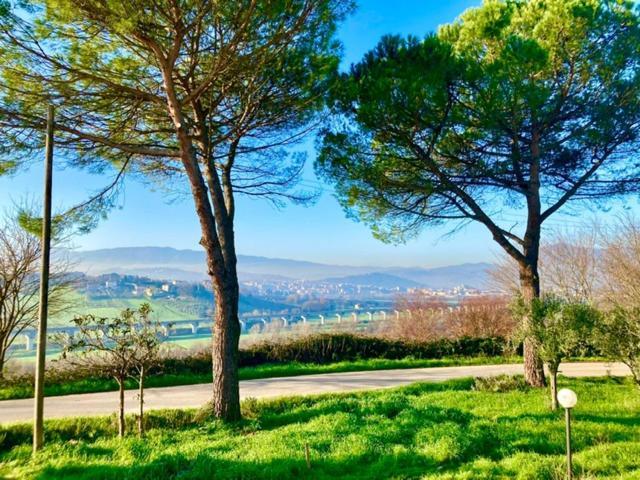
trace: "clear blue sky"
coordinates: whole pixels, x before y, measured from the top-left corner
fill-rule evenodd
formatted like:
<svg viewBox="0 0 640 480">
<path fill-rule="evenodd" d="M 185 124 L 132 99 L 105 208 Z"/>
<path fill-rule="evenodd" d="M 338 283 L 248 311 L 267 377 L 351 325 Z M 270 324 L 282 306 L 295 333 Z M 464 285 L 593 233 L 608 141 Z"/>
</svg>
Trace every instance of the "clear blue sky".
<svg viewBox="0 0 640 480">
<path fill-rule="evenodd" d="M 449 228 L 427 230 L 418 238 L 402 246 L 385 245 L 374 239 L 366 226 L 347 219 L 331 192 L 331 186 L 324 186 L 321 200 L 311 207 L 290 206 L 278 211 L 262 200 L 239 199 L 236 230 L 238 253 L 354 265 L 439 266 L 467 262 L 492 261 L 497 250 L 482 226 L 471 225 L 451 236 L 445 236 Z M 120 209 L 116 210 L 92 233 L 75 239 L 75 243 L 81 250 L 127 246 L 168 246 L 184 249 L 198 249 L 199 228 L 190 198 L 167 200 L 166 196 L 134 181 L 127 181 Z M 344 65 L 358 61 L 364 53 L 374 46 L 382 35 L 389 33 L 424 35 L 436 29 L 438 25 L 454 20 L 466 8 L 480 4 L 482 0 L 360 0 L 358 10 L 342 27 L 339 34 L 344 46 Z M 106 183 L 106 179 L 70 170 L 55 172 L 54 187 L 54 205 L 68 207 Z M 42 164 L 36 164 L 30 171 L 10 178 L 0 179 L 0 208 L 25 197 L 40 198 Z M 309 140 L 303 148 L 308 151 L 310 165 L 314 158 L 313 141 Z M 308 167 L 305 181 L 318 182 Z M 556 222 L 570 225 L 577 220 L 566 217 Z"/>
</svg>

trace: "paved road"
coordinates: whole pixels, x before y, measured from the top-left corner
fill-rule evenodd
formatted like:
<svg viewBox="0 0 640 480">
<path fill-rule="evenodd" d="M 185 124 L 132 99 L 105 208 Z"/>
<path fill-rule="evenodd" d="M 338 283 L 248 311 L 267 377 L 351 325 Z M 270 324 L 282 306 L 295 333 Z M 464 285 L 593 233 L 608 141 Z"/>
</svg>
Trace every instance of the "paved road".
<svg viewBox="0 0 640 480">
<path fill-rule="evenodd" d="M 493 376 L 501 374 L 523 374 L 523 365 L 516 365 L 497 365 L 425 368 L 324 374 L 242 381 L 240 388 L 242 398 L 270 398 L 284 396 L 343 392 L 396 387 L 416 382 L 438 382 L 456 378 Z M 75 416 L 87 416 L 111 414 L 117 410 L 117 394 L 113 392 L 85 394 L 51 397 L 45 398 L 45 417 L 56 418 Z M 146 389 L 145 394 L 146 409 L 199 407 L 210 399 L 211 384 L 195 385 Z M 615 375 L 624 376 L 629 374 L 628 368 L 621 363 L 571 363 L 563 364 L 560 369 L 562 375 L 574 377 Z M 33 412 L 33 399 L 0 401 L 0 423 L 7 423 L 31 420 Z M 135 412 L 137 391 L 131 390 L 126 392 L 126 407 L 128 412 Z"/>
</svg>

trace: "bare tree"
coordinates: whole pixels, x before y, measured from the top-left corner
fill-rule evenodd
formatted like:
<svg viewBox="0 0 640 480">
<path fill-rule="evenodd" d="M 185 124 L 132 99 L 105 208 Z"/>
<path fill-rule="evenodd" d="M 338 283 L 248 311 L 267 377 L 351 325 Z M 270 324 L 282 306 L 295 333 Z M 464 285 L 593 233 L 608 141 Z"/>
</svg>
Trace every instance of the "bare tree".
<svg viewBox="0 0 640 480">
<path fill-rule="evenodd" d="M 552 293 L 568 300 L 579 302 L 588 302 L 597 300 L 601 286 L 599 271 L 600 267 L 598 251 L 599 227 L 594 221 L 574 230 L 557 230 L 551 233 L 540 247 L 539 273 L 542 292 Z M 519 291 L 519 266 L 508 256 L 504 254 L 497 259 L 495 268 L 490 271 L 492 282 L 495 286 L 503 291 L 514 294 Z"/>
<path fill-rule="evenodd" d="M 418 291 L 400 296 L 396 300 L 394 308 L 402 313 L 398 317 L 383 325 L 385 335 L 397 338 L 425 341 L 429 341 L 449 336 L 445 312 L 448 306 L 442 299 L 435 298 Z"/>
<path fill-rule="evenodd" d="M 429 341 L 445 338 L 480 337 L 498 337 L 509 338 L 515 329 L 515 323 L 508 307 L 508 303 L 506 297 L 491 296 L 471 297 L 462 299 L 459 305 L 454 308 L 440 298 L 431 296 L 421 292 L 415 292 L 400 296 L 396 299 L 395 308 L 401 315 L 385 323 L 382 332 L 387 336 L 414 340 Z"/>
<path fill-rule="evenodd" d="M 7 211 L 0 223 L 0 379 L 3 378 L 4 367 L 11 347 L 24 332 L 36 324 L 38 316 L 38 299 L 40 280 L 38 275 L 41 255 L 41 246 L 40 239 L 22 228 L 17 219 L 17 211 Z M 63 254 L 59 254 L 54 257 L 50 277 L 49 302 L 49 313 L 54 315 L 70 308 L 69 294 L 72 283 L 70 273 L 71 265 Z"/>
<path fill-rule="evenodd" d="M 593 340 L 602 352 L 609 357 L 623 362 L 629 367 L 637 384 L 640 385 L 640 222 L 632 215 L 626 215 L 619 218 L 615 224 L 601 229 L 600 234 L 601 251 L 600 274 L 602 281 L 601 295 L 602 305 L 606 311 Z"/>
<path fill-rule="evenodd" d="M 604 303 L 609 306 L 618 306 L 628 308 L 640 308 L 640 224 L 634 216 L 624 216 L 614 225 L 601 230 L 602 256 L 601 276 L 603 281 L 602 294 Z"/>
<path fill-rule="evenodd" d="M 508 298 L 504 296 L 498 296 L 484 295 L 477 297 L 468 297 L 463 299 L 460 303 L 461 308 L 456 311 L 452 319 L 452 333 L 455 338 L 468 337 L 495 337 L 510 338 L 517 325 L 508 307 Z"/>
</svg>

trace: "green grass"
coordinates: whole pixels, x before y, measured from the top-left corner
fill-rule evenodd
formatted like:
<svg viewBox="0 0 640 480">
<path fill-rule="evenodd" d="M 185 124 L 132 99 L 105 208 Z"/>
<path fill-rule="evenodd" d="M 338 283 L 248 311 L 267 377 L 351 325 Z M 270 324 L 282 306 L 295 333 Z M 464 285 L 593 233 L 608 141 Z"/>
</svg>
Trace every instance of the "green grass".
<svg viewBox="0 0 640 480">
<path fill-rule="evenodd" d="M 327 364 L 306 364 L 302 363 L 272 364 L 241 368 L 239 374 L 241 380 L 257 379 L 327 373 L 416 368 L 472 365 L 518 363 L 522 360 L 517 357 L 451 357 L 440 359 L 416 359 L 408 358 L 400 360 L 376 359 L 366 359 L 349 362 L 345 361 Z M 45 385 L 45 396 L 56 396 L 83 393 L 114 391 L 118 389 L 115 380 L 99 378 L 88 378 L 84 379 Z M 211 374 L 159 375 L 149 377 L 146 383 L 147 388 L 197 384 L 211 382 Z M 0 385 L 0 400 L 31 398 L 33 394 L 33 384 L 25 382 L 18 385 Z M 135 380 L 129 380 L 127 388 L 136 388 Z"/>
<path fill-rule="evenodd" d="M 76 291 L 68 293 L 69 301 L 72 306 L 68 311 L 51 317 L 49 326 L 67 326 L 71 324 L 74 317 L 78 315 L 90 313 L 98 317 L 111 317 L 118 316 L 125 308 L 138 309 L 143 302 L 151 305 L 154 317 L 167 321 L 191 320 L 198 317 L 198 310 L 202 303 L 192 299 L 181 300 L 161 298 L 157 299 L 144 297 L 136 298 L 128 298 L 94 299 L 90 300 Z"/>
<path fill-rule="evenodd" d="M 188 411 L 153 412 L 149 420 L 151 429 L 144 440 L 131 436 L 121 441 L 113 436 L 114 418 L 61 420 L 46 422 L 48 444 L 36 460 L 31 461 L 29 425 L 12 426 L 5 433 L 4 453 L 0 453 L 0 477 L 22 479 L 242 479 L 398 479 L 457 480 L 488 479 L 559 480 L 564 478 L 564 414 L 548 411 L 546 390 L 533 390 L 490 393 L 471 390 L 472 380 L 460 380 L 438 384 L 419 384 L 392 390 L 265 401 L 246 401 L 243 406 L 247 419 L 235 426 L 226 426 Z M 640 392 L 629 380 L 607 379 L 560 380 L 562 385 L 576 389 L 580 401 L 574 412 L 573 437 L 576 479 L 640 480 Z M 311 470 L 307 469 L 304 454 L 305 442 L 310 446 Z"/>
</svg>

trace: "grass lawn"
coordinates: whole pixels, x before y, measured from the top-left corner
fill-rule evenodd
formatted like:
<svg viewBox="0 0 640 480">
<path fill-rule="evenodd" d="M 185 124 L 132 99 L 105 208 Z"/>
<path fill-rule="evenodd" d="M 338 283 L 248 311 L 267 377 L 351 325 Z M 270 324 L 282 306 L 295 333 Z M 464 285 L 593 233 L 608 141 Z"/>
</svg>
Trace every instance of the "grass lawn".
<svg viewBox="0 0 640 480">
<path fill-rule="evenodd" d="M 493 364 L 518 363 L 522 361 L 519 357 L 502 357 L 454 357 L 438 359 L 414 359 L 410 358 L 398 360 L 378 359 L 366 359 L 349 362 L 345 361 L 327 364 L 300 363 L 278 364 L 270 364 L 253 367 L 247 367 L 241 368 L 239 374 L 241 380 L 294 376 L 313 374 L 415 368 Z M 117 391 L 117 384 L 113 379 L 89 378 L 88 379 L 71 381 L 65 383 L 45 385 L 45 396 L 51 396 L 110 391 Z M 147 388 L 197 384 L 211 382 L 211 373 L 204 374 L 162 375 L 150 376 L 146 382 Z M 33 384 L 24 382 L 18 385 L 0 385 L 0 400 L 24 398 L 31 398 L 33 394 Z M 128 388 L 136 388 L 136 384 L 133 379 L 128 382 Z"/>
<path fill-rule="evenodd" d="M 504 479 L 559 480 L 564 478 L 564 414 L 548 411 L 546 391 L 537 389 L 502 393 L 473 392 L 471 379 L 437 384 L 418 384 L 393 390 L 266 401 L 246 401 L 243 406 L 247 419 L 235 426 L 225 426 L 192 411 L 153 412 L 149 420 L 151 429 L 144 440 L 131 435 L 122 441 L 113 436 L 114 418 L 47 421 L 48 443 L 41 455 L 32 462 L 28 425 L 8 427 L 0 455 L 0 477 L 20 479 L 279 479 Z M 580 399 L 574 413 L 575 478 L 623 480 L 640 479 L 640 391 L 628 380 L 604 379 L 561 380 L 561 384 L 575 389 Z M 309 445 L 312 469 L 307 468 L 304 455 L 305 443 Z"/>
</svg>

